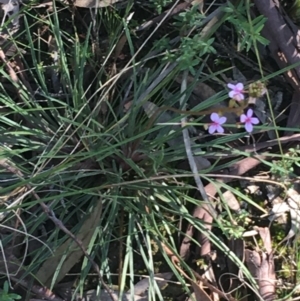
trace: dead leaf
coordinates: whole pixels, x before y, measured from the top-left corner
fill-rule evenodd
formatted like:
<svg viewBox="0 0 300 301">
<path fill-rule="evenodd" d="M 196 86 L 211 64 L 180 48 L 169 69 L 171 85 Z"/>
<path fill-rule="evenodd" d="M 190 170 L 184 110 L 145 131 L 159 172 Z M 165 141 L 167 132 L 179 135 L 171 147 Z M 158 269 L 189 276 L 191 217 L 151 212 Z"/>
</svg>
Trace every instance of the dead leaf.
<svg viewBox="0 0 300 301">
<path fill-rule="evenodd" d="M 271 221 L 273 221 L 279 218 L 280 217 L 285 215 L 285 213 L 290 211 L 290 207 L 289 206 L 286 202 L 281 202 L 283 203 L 278 203 L 274 204 L 272 208 L 269 213 L 270 214 L 268 218 Z M 285 219 L 286 221 L 286 218 Z"/>
<path fill-rule="evenodd" d="M 264 246 L 263 250 L 258 251 L 254 250 L 245 250 L 245 261 L 247 265 L 250 272 L 257 281 L 259 288 L 259 292 L 261 296 L 263 301 L 271 301 L 275 300 L 276 294 L 276 280 L 274 259 L 274 255 L 272 250 L 271 239 L 269 228 L 257 227 L 253 228 L 258 231 Z"/>
<path fill-rule="evenodd" d="M 212 301 L 212 300 L 209 296 L 204 290 L 201 285 L 199 285 L 195 282 L 194 281 L 190 281 L 194 291 L 195 296 L 195 300 L 198 301 Z M 189 298 L 189 301 L 191 301 L 194 299 Z"/>
<path fill-rule="evenodd" d="M 10 17 L 14 15 L 15 16 L 12 20 L 11 22 L 13 26 L 18 26 L 19 24 L 19 15 L 18 17 L 19 9 L 19 1 L 17 0 L 9 0 L 9 1 L 2 4 L 1 7 L 4 12 L 4 15 L 2 20 L 1 27 L 2 27 L 8 15 Z"/>
<path fill-rule="evenodd" d="M 223 192 L 223 197 L 226 202 L 226 203 L 231 210 L 236 211 L 240 211 L 240 205 L 237 199 L 233 193 L 231 191 L 227 190 L 224 194 Z"/>
<path fill-rule="evenodd" d="M 55 250 L 54 256 L 45 261 L 37 273 L 36 277 L 44 286 L 50 287 L 54 274 L 57 273 L 57 269 L 63 260 L 63 262 L 59 270 L 59 272 L 56 278 L 56 283 L 63 279 L 70 270 L 79 260 L 83 255 L 82 251 L 78 247 L 72 238 L 70 238 Z M 90 208 L 90 216 L 85 220 L 80 229 L 77 235 L 76 234 L 77 239 L 81 241 L 83 246 L 87 249 L 94 231 L 97 226 L 101 216 L 102 210 L 102 201 L 100 200 L 94 203 L 96 205 Z M 67 258 L 63 259 L 64 255 Z"/>
<path fill-rule="evenodd" d="M 114 55 L 114 60 L 117 60 L 121 54 L 123 49 L 125 45 L 126 42 L 127 44 L 127 37 L 125 33 L 124 32 L 118 41 L 115 48 Z"/>
<path fill-rule="evenodd" d="M 206 224 L 206 228 L 211 231 L 212 227 L 213 218 L 212 216 L 209 212 L 209 208 L 207 204 L 202 204 L 201 206 L 197 206 L 194 211 L 193 213 L 193 217 L 203 221 L 204 224 Z M 187 232 L 186 230 L 186 235 L 183 240 L 180 247 L 180 256 L 185 260 L 187 260 L 189 256 L 190 252 L 190 247 L 193 235 L 194 235 L 195 229 L 193 225 L 189 225 Z M 207 255 L 211 253 L 211 242 L 207 236 L 203 233 L 198 232 L 198 236 L 197 239 L 200 245 L 201 245 L 200 256 L 202 257 Z"/>
<path fill-rule="evenodd" d="M 289 206 L 290 210 L 291 222 L 291 228 L 283 241 L 285 241 L 295 236 L 295 235 L 299 235 L 300 221 L 300 196 L 297 188 L 293 187 L 295 188 L 290 188 L 288 191 L 288 197 L 287 202 Z"/>
</svg>

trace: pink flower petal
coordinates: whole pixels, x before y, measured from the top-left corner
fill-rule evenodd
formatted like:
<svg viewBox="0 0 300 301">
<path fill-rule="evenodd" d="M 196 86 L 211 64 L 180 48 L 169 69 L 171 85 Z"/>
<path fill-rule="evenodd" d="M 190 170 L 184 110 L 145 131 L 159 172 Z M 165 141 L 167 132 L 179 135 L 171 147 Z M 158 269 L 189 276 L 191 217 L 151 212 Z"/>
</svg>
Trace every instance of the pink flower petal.
<svg viewBox="0 0 300 301">
<path fill-rule="evenodd" d="M 228 83 L 227 86 L 229 89 L 234 90 L 235 89 L 235 85 L 230 83 Z"/>
<path fill-rule="evenodd" d="M 247 117 L 251 118 L 253 115 L 253 110 L 252 109 L 248 109 L 247 113 Z"/>
<path fill-rule="evenodd" d="M 240 101 L 244 99 L 244 95 L 242 93 L 234 91 L 230 91 L 228 95 L 229 95 L 229 97 L 238 101 Z"/>
<path fill-rule="evenodd" d="M 235 85 L 236 90 L 243 91 L 244 87 L 245 86 L 241 83 L 239 83 Z"/>
<path fill-rule="evenodd" d="M 245 128 L 248 133 L 251 133 L 253 130 L 253 126 L 250 122 L 246 122 L 248 123 L 245 123 Z"/>
<path fill-rule="evenodd" d="M 218 133 L 224 133 L 224 128 L 221 126 L 219 125 L 218 124 L 216 129 Z"/>
<path fill-rule="evenodd" d="M 244 100 L 244 94 L 240 93 L 238 93 L 237 95 L 236 93 L 235 99 L 238 101 Z"/>
<path fill-rule="evenodd" d="M 240 121 L 241 123 L 245 123 L 247 119 L 247 116 L 244 114 L 243 113 L 240 117 Z"/>
<path fill-rule="evenodd" d="M 209 134 L 213 134 L 217 129 L 218 125 L 213 124 L 209 126 L 208 130 Z"/>
<path fill-rule="evenodd" d="M 230 98 L 234 98 L 236 94 L 236 92 L 232 90 L 232 92 L 231 90 L 228 94 Z"/>
<path fill-rule="evenodd" d="M 219 118 L 219 124 L 224 124 L 226 122 L 227 118 L 224 116 L 223 116 Z"/>
<path fill-rule="evenodd" d="M 212 113 L 210 117 L 210 119 L 214 122 L 218 122 L 219 124 L 219 115 L 216 113 Z"/>
<path fill-rule="evenodd" d="M 251 119 L 251 123 L 254 124 L 259 124 L 259 119 L 255 117 L 252 117 Z"/>
</svg>

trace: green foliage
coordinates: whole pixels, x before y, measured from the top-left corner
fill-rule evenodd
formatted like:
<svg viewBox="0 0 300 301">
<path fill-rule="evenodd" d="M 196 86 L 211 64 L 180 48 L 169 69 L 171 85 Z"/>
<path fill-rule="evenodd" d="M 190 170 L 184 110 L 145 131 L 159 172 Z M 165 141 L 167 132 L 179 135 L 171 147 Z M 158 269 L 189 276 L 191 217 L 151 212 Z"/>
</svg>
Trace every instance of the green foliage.
<svg viewBox="0 0 300 301">
<path fill-rule="evenodd" d="M 193 109 L 201 111 L 216 106 L 228 98 L 220 75 L 229 71 L 221 68 L 223 60 L 216 56 L 214 33 L 217 27 L 210 29 L 210 38 L 203 37 L 202 22 L 207 17 L 200 13 L 196 6 L 180 14 L 176 19 L 174 31 L 168 29 L 152 37 L 151 44 L 142 45 L 143 34 L 129 30 L 141 20 L 136 19 L 131 22 L 129 15 L 134 18 L 129 6 L 125 10 L 102 9 L 84 33 L 78 33 L 80 26 L 73 31 L 64 27 L 57 11 L 32 21 L 32 16 L 25 10 L 25 29 L 23 34 L 28 39 L 27 50 L 31 61 L 20 52 L 28 77 L 36 93 L 31 93 L 24 85 L 12 80 L 4 67 L 0 73 L 12 86 L 17 88 L 19 99 L 1 85 L 0 103 L 3 108 L 0 127 L 2 138 L 1 158 L 9 160 L 8 164 L 22 171 L 22 176 L 10 174 L 2 165 L 1 174 L 6 176 L 1 192 L 5 195 L 17 188 L 26 188 L 30 186 L 41 199 L 36 199 L 33 194 L 28 194 L 22 203 L 16 205 L 13 209 L 30 211 L 33 205 L 36 211 L 26 217 L 26 231 L 32 233 L 43 226 L 46 216 L 39 206 L 39 202 L 45 202 L 62 222 L 75 235 L 80 234 L 81 227 L 89 218 L 97 202 L 103 202 L 103 212 L 86 247 L 91 255 L 95 256 L 110 285 L 114 282 L 115 258 L 119 258 L 117 243 L 123 248 L 122 259 L 124 263 L 119 276 L 120 289 L 130 286 L 138 271 L 143 271 L 150 276 L 152 300 L 165 300 L 155 284 L 153 272 L 157 267 L 157 262 L 168 265 L 182 284 L 182 290 L 190 291 L 181 274 L 177 271 L 162 247 L 162 243 L 177 255 L 177 243 L 173 237 L 184 230 L 178 226 L 183 220 L 208 237 L 216 248 L 225 253 L 240 267 L 243 275 L 256 291 L 255 281 L 238 257 L 230 251 L 220 238 L 207 228 L 203 221 L 192 214 L 191 208 L 200 204 L 199 196 L 194 197 L 195 185 L 192 180 L 193 174 L 190 170 L 182 170 L 177 163 L 187 161 L 187 150 L 184 143 L 180 121 L 182 115 L 163 112 L 158 118 L 168 118 L 159 122 L 149 121 L 145 107 L 148 102 L 158 107 L 164 105 L 178 107 L 179 99 L 188 102 L 194 88 L 201 82 L 218 84 L 221 91 L 200 103 Z M 244 194 L 240 187 L 230 186 L 206 175 L 231 168 L 238 158 L 250 156 L 233 147 L 245 138 L 245 134 L 240 132 L 208 138 L 204 136 L 203 123 L 195 123 L 198 131 L 193 148 L 199 147 L 203 156 L 221 153 L 232 154 L 237 158 L 228 157 L 220 166 L 218 159 L 209 169 L 199 171 L 200 176 L 226 190 L 230 190 L 242 201 L 259 208 L 256 202 Z M 267 44 L 260 35 L 265 19 L 259 16 L 249 24 L 247 8 L 243 0 L 236 8 L 228 2 L 225 12 L 231 15 L 220 21 L 219 27 L 227 20 L 234 25 L 242 47 L 249 51 L 256 41 Z M 214 227 L 228 237 L 241 238 L 247 227 L 247 211 L 232 214 L 231 209 L 227 208 L 213 222 Z M 49 64 L 50 56 L 36 39 L 36 34 L 32 28 L 44 24 L 59 46 L 57 65 Z M 35 272 L 37 267 L 54 256 L 42 246 L 31 253 L 32 260 L 26 269 L 29 274 Z M 68 237 L 53 227 L 45 240 L 54 253 Z M 280 160 L 287 160 L 279 169 L 276 161 L 272 163 L 275 172 L 298 162 L 299 150 L 290 150 L 289 158 L 280 153 Z M 85 289 L 91 265 L 86 258 L 82 262 L 79 288 L 81 292 Z M 182 93 L 177 87 L 183 72 L 187 70 L 194 76 Z M 54 93 L 52 79 L 46 73 L 51 69 L 58 73 L 60 93 Z M 151 0 L 158 12 L 173 1 Z M 20 299 L 15 294 L 8 294 L 8 284 L 4 285 L 3 295 L 7 301 Z M 124 61 L 112 57 L 116 49 L 129 58 L 125 68 Z M 206 58 L 219 62 L 218 70 L 213 72 L 208 67 Z M 95 52 L 94 40 L 106 31 L 107 35 L 100 42 Z M 131 109 L 124 110 L 124 103 L 130 99 Z M 55 284 L 59 266 L 51 281 Z M 120 46 L 125 36 L 126 41 L 124 49 Z M 188 271 L 188 267 L 183 261 L 182 266 Z M 66 250 L 65 257 L 70 255 L 71 251 Z M 226 200 L 219 206 L 226 207 Z M 156 261 L 158 254 L 163 258 Z"/>
<path fill-rule="evenodd" d="M 5 281 L 3 287 L 2 291 L 0 291 L 0 300 L 3 301 L 11 301 L 20 300 L 21 298 L 21 296 L 13 293 L 9 293 L 9 286 L 8 281 Z"/>
<path fill-rule="evenodd" d="M 218 222 L 222 229 L 223 234 L 227 237 L 230 238 L 239 239 L 237 238 L 242 238 L 243 233 L 245 232 L 245 228 L 247 224 L 247 219 L 249 215 L 246 211 L 242 210 L 239 214 L 235 214 L 233 215 L 227 211 L 225 211 L 221 214 L 220 214 Z"/>
<path fill-rule="evenodd" d="M 156 10 L 158 14 L 161 14 L 164 7 L 165 7 L 169 4 L 173 2 L 172 0 L 151 0 L 149 1 L 152 7 Z"/>
<path fill-rule="evenodd" d="M 240 3 L 236 6 L 229 1 L 227 3 L 227 7 L 223 10 L 228 13 L 227 21 L 234 25 L 236 32 L 238 36 L 239 50 L 242 51 L 246 49 L 247 53 L 257 42 L 265 46 L 269 44 L 268 40 L 261 36 L 261 32 L 267 19 L 263 16 L 259 16 L 254 19 L 250 22 L 249 17 L 249 10 L 246 3 L 248 1 L 246 0 L 238 2 Z"/>
<path fill-rule="evenodd" d="M 184 33 L 184 32 L 193 28 L 201 26 L 205 17 L 204 15 L 200 13 L 197 5 L 193 5 L 191 9 L 180 13 L 179 15 L 174 17 L 175 21 L 176 20 L 173 24 L 180 30 L 180 32 Z"/>
<path fill-rule="evenodd" d="M 284 5 L 286 10 L 288 14 L 294 22 L 298 23 L 299 25 L 300 17 L 300 1 L 298 0 L 289 0 L 291 1 L 285 0 L 287 1 L 283 1 L 283 5 Z"/>
<path fill-rule="evenodd" d="M 243 233 L 245 232 L 245 228 L 241 227 L 242 226 L 232 224 L 230 221 L 226 220 L 222 220 L 223 233 L 229 238 L 236 238 L 234 239 L 242 238 Z"/>
<path fill-rule="evenodd" d="M 289 151 L 288 155 L 290 156 L 291 160 L 296 166 L 300 168 L 300 146 L 298 145 L 297 144 L 296 148 L 290 148 Z"/>
<path fill-rule="evenodd" d="M 206 39 L 202 37 L 201 33 L 192 33 L 192 29 L 201 26 L 204 16 L 199 12 L 198 8 L 195 4 L 191 9 L 181 13 L 175 17 L 176 21 L 174 24 L 182 34 L 177 44 L 178 48 L 174 51 L 170 43 L 170 40 L 167 36 L 154 43 L 155 47 L 162 51 L 166 51 L 163 61 L 173 62 L 177 63 L 180 71 L 188 70 L 192 75 L 196 75 L 196 71 L 194 67 L 198 66 L 205 55 L 216 54 L 216 50 L 213 46 L 214 38 Z M 183 36 L 187 33 L 187 36 Z"/>
<path fill-rule="evenodd" d="M 288 179 L 289 177 L 293 175 L 295 167 L 300 167 L 300 153 L 299 146 L 295 147 L 297 148 L 290 148 L 284 157 L 283 156 L 281 160 L 274 160 L 271 169 L 271 173 L 278 177 L 279 178 L 284 179 Z"/>
<path fill-rule="evenodd" d="M 212 45 L 214 41 L 214 38 L 212 38 L 207 41 L 203 41 L 200 35 L 195 35 L 191 38 L 187 37 L 182 38 L 181 43 L 177 52 L 176 53 L 168 51 L 165 59 L 172 62 L 177 62 L 179 67 L 181 71 L 188 70 L 192 75 L 196 75 L 196 71 L 194 67 L 200 64 L 202 56 L 213 53 L 216 53 L 216 51 Z"/>
</svg>

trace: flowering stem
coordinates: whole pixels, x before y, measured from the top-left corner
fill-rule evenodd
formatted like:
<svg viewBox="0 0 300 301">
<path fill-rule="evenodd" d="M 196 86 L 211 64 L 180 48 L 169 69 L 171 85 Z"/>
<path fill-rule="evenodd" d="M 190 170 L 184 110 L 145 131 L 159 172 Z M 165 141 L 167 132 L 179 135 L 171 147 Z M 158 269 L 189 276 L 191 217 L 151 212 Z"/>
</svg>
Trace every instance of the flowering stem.
<svg viewBox="0 0 300 301">
<path fill-rule="evenodd" d="M 201 111 L 183 110 L 182 110 L 167 106 L 163 106 L 158 109 L 158 111 L 164 111 L 168 110 L 171 111 L 184 115 L 190 115 L 201 116 L 208 115 L 215 112 L 222 113 L 220 114 L 227 113 L 236 113 L 236 114 L 240 113 L 249 106 L 247 102 L 244 102 L 241 106 L 232 108 L 228 107 L 220 108 L 217 109 L 215 108 L 210 109 Z"/>
</svg>

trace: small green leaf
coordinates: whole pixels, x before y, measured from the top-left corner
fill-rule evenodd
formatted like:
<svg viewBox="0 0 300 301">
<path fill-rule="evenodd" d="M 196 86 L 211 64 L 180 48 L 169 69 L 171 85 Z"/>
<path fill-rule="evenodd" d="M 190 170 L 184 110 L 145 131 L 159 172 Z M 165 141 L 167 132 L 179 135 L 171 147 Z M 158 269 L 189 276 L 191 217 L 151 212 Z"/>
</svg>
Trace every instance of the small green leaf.
<svg viewBox="0 0 300 301">
<path fill-rule="evenodd" d="M 8 281 L 5 281 L 3 287 L 3 291 L 6 295 L 8 293 L 9 289 Z"/>
</svg>

